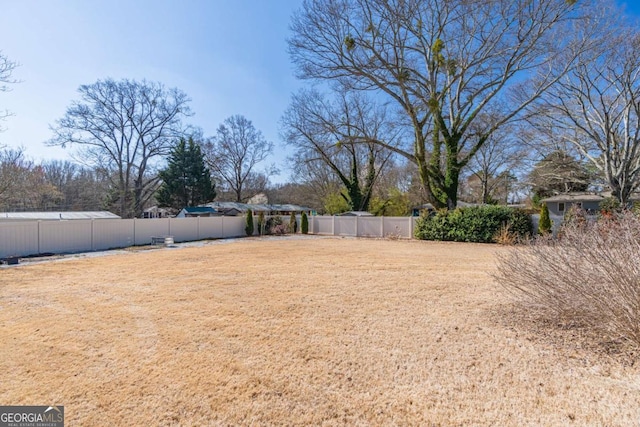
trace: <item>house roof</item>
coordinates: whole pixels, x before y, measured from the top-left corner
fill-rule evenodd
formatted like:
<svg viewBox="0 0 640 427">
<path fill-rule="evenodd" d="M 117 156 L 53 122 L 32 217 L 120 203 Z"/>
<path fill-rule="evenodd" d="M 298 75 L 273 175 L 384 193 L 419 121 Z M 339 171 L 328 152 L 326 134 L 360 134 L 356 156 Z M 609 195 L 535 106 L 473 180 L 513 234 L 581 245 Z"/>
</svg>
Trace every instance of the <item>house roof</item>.
<svg viewBox="0 0 640 427">
<path fill-rule="evenodd" d="M 196 207 L 186 207 L 182 210 L 186 212 L 185 213 L 195 214 L 202 213 L 217 213 L 217 211 L 213 208 L 209 206 L 200 206 Z"/>
<path fill-rule="evenodd" d="M 239 212 L 245 212 L 250 209 L 255 212 L 270 212 L 274 211 L 285 212 L 294 212 L 311 211 L 312 209 L 305 207 L 289 204 L 247 204 L 236 202 L 212 202 L 205 205 L 222 212 L 233 209 L 237 210 Z"/>
<path fill-rule="evenodd" d="M 566 193 L 557 195 L 547 198 L 541 200 L 541 202 L 547 203 L 550 202 L 598 202 L 602 201 L 605 197 L 601 195 L 589 193 Z"/>
<path fill-rule="evenodd" d="M 59 211 L 55 212 L 10 212 L 0 213 L 0 221 L 5 220 L 75 220 L 98 219 L 119 219 L 122 217 L 107 211 Z"/>
<path fill-rule="evenodd" d="M 347 212 L 339 214 L 339 216 L 351 216 L 366 217 L 370 217 L 374 216 L 372 213 L 364 211 L 351 211 Z"/>
</svg>

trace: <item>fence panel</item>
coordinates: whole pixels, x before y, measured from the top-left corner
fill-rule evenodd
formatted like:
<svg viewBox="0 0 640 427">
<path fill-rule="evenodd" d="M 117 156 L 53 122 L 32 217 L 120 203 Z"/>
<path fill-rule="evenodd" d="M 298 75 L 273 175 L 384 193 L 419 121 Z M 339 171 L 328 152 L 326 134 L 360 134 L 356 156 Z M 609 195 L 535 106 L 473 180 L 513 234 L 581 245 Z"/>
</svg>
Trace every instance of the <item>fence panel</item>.
<svg viewBox="0 0 640 427">
<path fill-rule="evenodd" d="M 339 236 L 357 236 L 358 225 L 359 217 L 335 216 L 334 235 Z"/>
<path fill-rule="evenodd" d="M 220 217 L 220 219 L 224 221 L 223 226 L 223 236 L 221 236 L 225 238 L 232 237 L 239 237 L 246 236 L 245 228 L 245 224 L 246 220 L 244 216 L 231 216 L 229 217 Z"/>
<path fill-rule="evenodd" d="M 314 216 L 310 218 L 312 225 L 310 228 L 310 232 L 314 234 L 324 234 L 333 235 L 333 218 L 335 217 L 329 216 Z"/>
<path fill-rule="evenodd" d="M 385 232 L 383 237 L 387 237 L 412 238 L 412 217 L 384 217 L 384 226 L 383 230 Z"/>
<path fill-rule="evenodd" d="M 173 236 L 175 242 L 193 241 L 198 240 L 199 230 L 199 218 L 174 218 L 169 220 L 169 232 L 168 234 Z"/>
<path fill-rule="evenodd" d="M 41 221 L 39 228 L 39 253 L 71 253 L 76 252 L 91 251 L 93 246 L 92 241 L 92 220 L 70 220 L 66 221 Z"/>
<path fill-rule="evenodd" d="M 164 218 L 162 219 L 136 219 L 134 226 L 134 245 L 147 245 L 151 243 L 151 237 L 169 235 L 169 218 Z"/>
<path fill-rule="evenodd" d="M 102 219 L 93 221 L 93 250 L 103 250 L 127 247 L 134 245 L 134 219 Z"/>
<path fill-rule="evenodd" d="M 39 253 L 38 242 L 38 222 L 34 221 L 22 222 L 12 222 L 0 223 L 0 258 L 15 256 L 19 256 L 34 255 Z"/>
<path fill-rule="evenodd" d="M 358 236 L 367 237 L 383 237 L 383 228 L 382 217 L 360 217 L 358 225 Z"/>
<path fill-rule="evenodd" d="M 225 219 L 225 217 L 204 217 L 199 219 L 199 234 L 198 239 L 209 239 L 222 238 L 224 234 L 223 227 L 223 222 Z"/>
</svg>

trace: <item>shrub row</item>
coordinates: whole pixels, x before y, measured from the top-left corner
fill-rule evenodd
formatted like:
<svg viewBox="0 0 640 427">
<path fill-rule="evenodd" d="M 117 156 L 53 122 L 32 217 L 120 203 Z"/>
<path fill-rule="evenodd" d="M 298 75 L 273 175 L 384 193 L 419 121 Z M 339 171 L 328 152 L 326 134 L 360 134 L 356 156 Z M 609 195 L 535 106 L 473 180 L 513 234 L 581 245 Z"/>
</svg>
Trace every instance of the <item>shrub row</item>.
<svg viewBox="0 0 640 427">
<path fill-rule="evenodd" d="M 455 209 L 451 211 L 442 210 L 420 218 L 416 223 L 415 234 L 416 239 L 465 242 L 477 242 L 486 243 L 495 242 L 498 235 L 506 233 L 518 239 L 523 239 L 532 234 L 533 228 L 530 216 L 522 210 L 510 208 L 505 206 L 475 206 Z"/>
</svg>

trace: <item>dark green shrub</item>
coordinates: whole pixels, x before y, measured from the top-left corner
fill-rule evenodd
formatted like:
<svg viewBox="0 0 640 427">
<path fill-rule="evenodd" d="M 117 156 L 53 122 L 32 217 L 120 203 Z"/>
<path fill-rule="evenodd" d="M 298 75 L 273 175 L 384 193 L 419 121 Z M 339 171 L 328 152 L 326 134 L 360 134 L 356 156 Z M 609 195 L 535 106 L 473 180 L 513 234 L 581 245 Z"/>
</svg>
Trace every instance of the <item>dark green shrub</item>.
<svg viewBox="0 0 640 427">
<path fill-rule="evenodd" d="M 290 232 L 294 234 L 297 233 L 297 223 L 296 216 L 294 212 L 292 212 L 290 218 L 289 226 L 290 230 Z"/>
<path fill-rule="evenodd" d="M 544 203 L 541 208 L 538 229 L 538 234 L 543 235 L 548 234 L 552 229 L 552 223 L 550 218 L 548 206 Z"/>
<path fill-rule="evenodd" d="M 301 218 L 301 233 L 304 234 L 308 234 L 308 227 L 309 229 L 307 213 L 303 212 Z"/>
<path fill-rule="evenodd" d="M 258 234 L 261 235 L 265 234 L 265 225 L 266 227 L 264 212 L 260 211 L 258 215 L 257 225 L 258 229 Z"/>
<path fill-rule="evenodd" d="M 450 211 L 443 210 L 429 216 L 420 218 L 416 224 L 415 237 L 419 239 L 467 242 L 495 242 L 495 238 L 500 232 L 502 227 L 508 227 L 509 231 L 521 239 L 532 233 L 532 227 L 530 218 L 525 212 L 503 206 L 474 206 L 476 207 L 461 208 Z"/>
<path fill-rule="evenodd" d="M 247 236 L 252 236 L 254 232 L 254 224 L 252 212 L 249 208 L 246 213 L 246 217 L 245 232 Z"/>
</svg>

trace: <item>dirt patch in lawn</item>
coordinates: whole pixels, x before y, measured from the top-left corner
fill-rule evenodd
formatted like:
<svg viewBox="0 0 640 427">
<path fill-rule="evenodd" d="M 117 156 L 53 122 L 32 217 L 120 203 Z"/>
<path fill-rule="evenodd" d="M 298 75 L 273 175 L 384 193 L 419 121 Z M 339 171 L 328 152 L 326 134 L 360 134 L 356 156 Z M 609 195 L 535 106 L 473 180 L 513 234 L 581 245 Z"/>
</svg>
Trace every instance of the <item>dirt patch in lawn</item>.
<svg viewBox="0 0 640 427">
<path fill-rule="evenodd" d="M 540 338 L 544 332 L 520 323 L 527 319 L 505 319 L 514 307 L 491 278 L 497 250 L 510 250 L 490 245 L 329 238 L 287 239 L 246 239 L 227 244 L 126 253 L 21 266 L 0 271 L 0 403 L 15 405 L 64 405 L 68 425 L 437 425 L 637 425 L 640 421 L 640 367 L 585 349 Z"/>
</svg>

